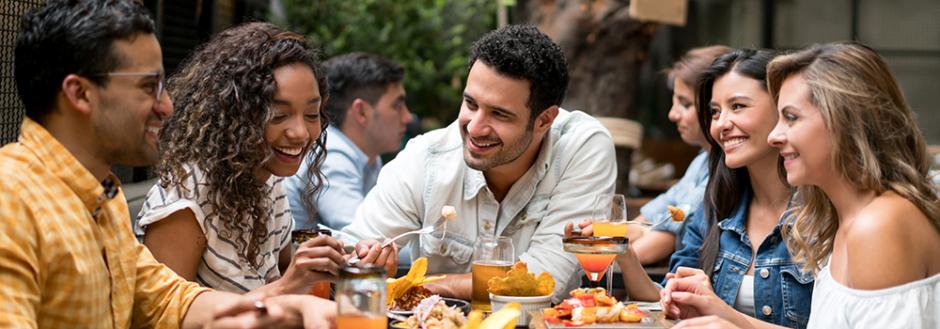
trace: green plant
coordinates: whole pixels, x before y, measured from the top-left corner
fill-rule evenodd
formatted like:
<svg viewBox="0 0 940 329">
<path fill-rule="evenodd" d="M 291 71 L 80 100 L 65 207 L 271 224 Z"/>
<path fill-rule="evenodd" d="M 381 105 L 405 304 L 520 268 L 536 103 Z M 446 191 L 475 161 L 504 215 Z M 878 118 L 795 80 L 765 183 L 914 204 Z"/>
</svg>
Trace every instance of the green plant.
<svg viewBox="0 0 940 329">
<path fill-rule="evenodd" d="M 463 85 L 467 72 L 467 59 L 472 42 L 495 27 L 496 0 L 415 0 L 401 1 L 379 0 L 282 0 L 284 15 L 280 17 L 272 17 L 272 21 L 279 23 L 291 30 L 304 34 L 316 45 L 322 48 L 326 57 L 357 51 L 376 53 L 394 60 L 406 69 L 405 85 L 410 109 L 424 118 L 433 118 L 445 124 L 454 119 L 459 108 Z"/>
</svg>

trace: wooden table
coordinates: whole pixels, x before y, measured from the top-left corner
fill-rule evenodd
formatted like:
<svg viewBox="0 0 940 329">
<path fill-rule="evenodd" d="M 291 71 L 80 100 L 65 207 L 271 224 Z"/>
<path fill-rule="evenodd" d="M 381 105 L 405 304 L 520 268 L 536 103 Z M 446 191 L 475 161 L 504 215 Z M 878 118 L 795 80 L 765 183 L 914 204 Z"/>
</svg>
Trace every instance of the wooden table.
<svg viewBox="0 0 940 329">
<path fill-rule="evenodd" d="M 665 319 L 664 313 L 660 311 L 648 311 L 648 312 L 653 320 L 651 323 L 619 323 L 601 324 L 585 325 L 577 328 L 591 329 L 596 328 L 606 328 L 617 329 L 621 328 L 625 329 L 630 328 L 670 328 L 676 324 L 671 320 Z M 560 324 L 552 325 L 547 324 L 542 318 L 541 312 L 537 311 L 530 311 L 529 314 L 530 321 L 528 329 L 544 329 L 567 328 Z"/>
</svg>

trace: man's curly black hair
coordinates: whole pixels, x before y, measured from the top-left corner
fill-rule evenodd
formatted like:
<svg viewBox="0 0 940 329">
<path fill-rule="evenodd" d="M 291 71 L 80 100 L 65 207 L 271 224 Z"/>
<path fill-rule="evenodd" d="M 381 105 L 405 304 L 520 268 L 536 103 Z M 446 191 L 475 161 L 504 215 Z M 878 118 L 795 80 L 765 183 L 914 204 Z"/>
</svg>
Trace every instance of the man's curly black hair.
<svg viewBox="0 0 940 329">
<path fill-rule="evenodd" d="M 468 70 L 478 60 L 489 66 L 501 74 L 511 78 L 530 81 L 530 94 L 527 104 L 531 112 L 530 120 L 533 120 L 546 109 L 554 105 L 560 105 L 564 99 L 569 79 L 566 60 L 562 51 L 548 36 L 539 31 L 536 27 L 527 25 L 510 25 L 488 33 L 473 44 L 469 60 Z"/>
</svg>

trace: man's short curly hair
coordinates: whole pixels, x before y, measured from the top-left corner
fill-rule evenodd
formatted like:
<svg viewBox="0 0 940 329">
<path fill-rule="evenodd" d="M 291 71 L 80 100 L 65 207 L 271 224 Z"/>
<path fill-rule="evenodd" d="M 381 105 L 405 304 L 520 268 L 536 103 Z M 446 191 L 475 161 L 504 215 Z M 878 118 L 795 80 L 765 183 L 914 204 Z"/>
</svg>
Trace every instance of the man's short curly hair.
<svg viewBox="0 0 940 329">
<path fill-rule="evenodd" d="M 468 70 L 478 59 L 501 74 L 514 79 L 522 79 L 530 82 L 530 94 L 527 104 L 531 112 L 531 121 L 546 109 L 554 105 L 560 105 L 564 99 L 569 79 L 566 60 L 560 47 L 534 26 L 524 25 L 511 25 L 488 33 L 473 44 L 469 61 Z"/>
</svg>

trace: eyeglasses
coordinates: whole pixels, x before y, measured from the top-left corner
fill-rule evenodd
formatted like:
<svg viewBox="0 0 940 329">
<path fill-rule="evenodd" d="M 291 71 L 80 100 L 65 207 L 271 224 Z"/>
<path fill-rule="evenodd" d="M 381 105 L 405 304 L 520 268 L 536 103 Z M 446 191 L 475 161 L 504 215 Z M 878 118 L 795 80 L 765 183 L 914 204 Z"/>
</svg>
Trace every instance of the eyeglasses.
<svg viewBox="0 0 940 329">
<path fill-rule="evenodd" d="M 165 77 L 163 71 L 155 71 L 153 72 L 112 72 L 100 74 L 96 76 L 119 77 L 124 76 L 131 77 L 135 77 L 139 76 L 144 77 L 153 77 L 157 78 L 157 84 L 153 94 L 156 104 L 160 104 L 165 85 Z"/>
</svg>

